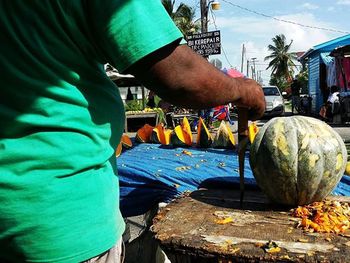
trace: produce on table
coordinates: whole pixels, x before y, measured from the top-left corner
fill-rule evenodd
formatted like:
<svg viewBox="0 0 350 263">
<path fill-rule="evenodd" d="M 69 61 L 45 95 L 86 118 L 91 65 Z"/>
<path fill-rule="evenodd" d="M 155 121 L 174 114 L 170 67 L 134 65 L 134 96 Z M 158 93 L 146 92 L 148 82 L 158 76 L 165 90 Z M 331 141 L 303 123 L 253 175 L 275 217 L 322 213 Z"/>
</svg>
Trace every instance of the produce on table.
<svg viewBox="0 0 350 263">
<path fill-rule="evenodd" d="M 152 131 L 151 138 L 151 142 L 154 143 L 158 143 L 164 145 L 169 145 L 170 143 L 170 136 L 172 132 L 172 130 L 168 129 L 165 128 L 163 124 L 164 123 L 159 123 Z"/>
<path fill-rule="evenodd" d="M 258 133 L 259 129 L 255 122 L 253 122 L 249 125 L 248 130 L 248 136 L 250 143 L 253 143 L 254 140 L 257 133 Z"/>
<path fill-rule="evenodd" d="M 119 157 L 121 155 L 122 151 L 122 143 L 120 142 L 117 147 L 115 153 L 116 157 Z"/>
<path fill-rule="evenodd" d="M 274 118 L 267 122 L 260 130 L 256 136 L 250 150 L 250 164 L 254 175 L 258 185 L 273 202 L 288 205 L 300 205 L 309 204 L 316 201 L 322 201 L 337 185 L 344 173 L 347 157 L 347 153 L 345 145 L 338 133 L 333 130 L 330 126 L 323 122 L 313 118 L 302 116 L 293 116 L 291 117 L 282 117 Z"/>
<path fill-rule="evenodd" d="M 350 176 L 350 162 L 347 162 L 346 169 L 345 170 L 345 174 Z"/>
<path fill-rule="evenodd" d="M 142 143 L 147 143 L 151 141 L 151 137 L 154 127 L 148 124 L 145 124 L 144 126 L 137 130 L 137 132 L 135 138 L 136 141 Z"/>
<path fill-rule="evenodd" d="M 129 136 L 125 134 L 123 134 L 121 138 L 121 142 L 123 147 L 127 149 L 131 148 L 132 146 L 132 142 Z"/>
<path fill-rule="evenodd" d="M 209 131 L 205 124 L 204 120 L 200 117 L 199 120 L 197 128 L 197 139 L 196 143 L 197 147 L 203 148 L 207 148 L 211 147 L 212 143 L 213 143 L 213 139 L 212 135 Z"/>
<path fill-rule="evenodd" d="M 121 138 L 121 140 L 116 149 L 115 153 L 116 157 L 119 157 L 121 154 L 123 150 L 124 149 L 128 149 L 132 147 L 132 142 L 129 136 L 125 134 L 123 134 Z"/>
<path fill-rule="evenodd" d="M 174 130 L 171 134 L 170 138 L 170 142 L 172 145 L 173 146 L 177 147 L 182 147 L 191 146 L 192 144 L 192 134 L 191 130 L 190 125 L 187 118 L 185 116 L 182 121 L 181 125 L 177 125 L 174 129 Z"/>
<path fill-rule="evenodd" d="M 219 127 L 214 138 L 212 146 L 215 148 L 221 148 L 230 149 L 234 149 L 235 147 L 235 141 L 234 136 L 228 124 L 223 120 L 221 122 Z"/>
</svg>

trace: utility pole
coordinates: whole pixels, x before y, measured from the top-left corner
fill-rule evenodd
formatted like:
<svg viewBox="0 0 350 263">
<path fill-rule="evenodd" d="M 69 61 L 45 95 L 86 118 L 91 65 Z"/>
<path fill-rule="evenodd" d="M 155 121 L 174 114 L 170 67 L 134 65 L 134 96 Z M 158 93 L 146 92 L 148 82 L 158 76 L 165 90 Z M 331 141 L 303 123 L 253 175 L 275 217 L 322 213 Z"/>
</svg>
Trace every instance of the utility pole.
<svg viewBox="0 0 350 263">
<path fill-rule="evenodd" d="M 255 57 L 251 59 L 253 63 L 252 70 L 252 78 L 255 80 L 257 80 L 256 75 L 256 69 L 255 62 L 257 58 Z"/>
<path fill-rule="evenodd" d="M 210 3 L 213 10 L 219 10 L 220 8 L 220 4 L 218 1 L 210 0 L 209 2 L 206 0 L 200 0 L 201 21 L 201 33 L 207 33 L 208 31 L 208 12 L 210 7 Z M 210 57 L 208 56 L 202 56 L 207 59 Z"/>
<path fill-rule="evenodd" d="M 201 19 L 201 33 L 206 33 L 208 30 L 208 5 L 207 0 L 200 0 Z"/>
<path fill-rule="evenodd" d="M 264 70 L 258 70 L 257 73 L 257 82 L 261 85 L 263 85 L 263 80 L 261 74 Z"/>
<path fill-rule="evenodd" d="M 247 60 L 247 69 L 246 74 L 248 78 L 249 76 L 249 62 L 251 61 Z"/>
<path fill-rule="evenodd" d="M 201 33 L 206 33 L 208 30 L 208 12 L 211 4 L 212 11 L 213 10 L 218 10 L 220 9 L 220 5 L 219 1 L 212 0 L 206 1 L 208 0 L 200 0 L 201 19 Z"/>
<path fill-rule="evenodd" d="M 245 46 L 243 43 L 242 50 L 241 65 L 241 73 L 243 73 L 244 61 L 245 50 Z"/>
</svg>

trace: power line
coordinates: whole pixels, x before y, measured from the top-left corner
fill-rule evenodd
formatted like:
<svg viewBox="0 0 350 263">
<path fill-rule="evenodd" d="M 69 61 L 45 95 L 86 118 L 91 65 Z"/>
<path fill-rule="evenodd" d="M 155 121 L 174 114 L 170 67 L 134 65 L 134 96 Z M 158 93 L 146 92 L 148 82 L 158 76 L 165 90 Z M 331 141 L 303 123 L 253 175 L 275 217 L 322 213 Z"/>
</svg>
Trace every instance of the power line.
<svg viewBox="0 0 350 263">
<path fill-rule="evenodd" d="M 242 6 L 238 5 L 226 0 L 222 0 L 222 1 L 235 7 L 257 15 L 272 19 L 277 21 L 291 24 L 299 26 L 308 28 L 317 29 L 321 30 L 334 32 L 341 33 L 349 34 L 350 33 L 349 31 L 345 31 L 334 29 L 322 27 L 313 26 L 307 25 L 292 21 L 278 18 L 273 16 L 269 15 L 253 10 L 247 8 Z"/>
<path fill-rule="evenodd" d="M 223 46 L 221 42 L 221 47 L 225 58 L 230 67 L 233 68 L 232 64 L 229 62 L 231 61 L 229 61 Z M 218 30 L 218 28 L 216 24 L 215 15 L 214 16 L 213 12 L 210 12 L 212 17 L 215 29 Z"/>
</svg>

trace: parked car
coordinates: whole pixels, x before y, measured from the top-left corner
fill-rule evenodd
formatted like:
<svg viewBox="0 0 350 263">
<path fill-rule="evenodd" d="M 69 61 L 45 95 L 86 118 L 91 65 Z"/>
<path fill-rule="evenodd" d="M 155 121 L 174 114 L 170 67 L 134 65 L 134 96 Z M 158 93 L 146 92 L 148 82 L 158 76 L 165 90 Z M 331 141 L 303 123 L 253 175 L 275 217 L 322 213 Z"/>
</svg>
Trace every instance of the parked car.
<svg viewBox="0 0 350 263">
<path fill-rule="evenodd" d="M 284 100 L 278 87 L 276 86 L 262 86 L 265 97 L 266 104 L 265 115 L 266 116 L 280 116 L 284 114 L 285 110 Z"/>
</svg>

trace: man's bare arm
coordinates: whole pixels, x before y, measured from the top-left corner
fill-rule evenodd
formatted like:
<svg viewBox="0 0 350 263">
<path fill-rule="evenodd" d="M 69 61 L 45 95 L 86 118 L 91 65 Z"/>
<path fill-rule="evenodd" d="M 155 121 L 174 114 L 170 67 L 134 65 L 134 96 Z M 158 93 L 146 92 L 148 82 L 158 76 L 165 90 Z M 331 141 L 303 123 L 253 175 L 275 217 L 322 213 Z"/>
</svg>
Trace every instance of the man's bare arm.
<svg viewBox="0 0 350 263">
<path fill-rule="evenodd" d="M 196 108 L 198 109 L 227 104 L 231 102 L 240 107 L 245 107 L 249 109 L 251 119 L 255 119 L 261 117 L 265 108 L 264 94 L 260 86 L 254 81 L 250 79 L 238 78 L 231 78 L 227 76 L 208 62 L 203 58 L 192 51 L 189 47 L 173 43 L 156 51 L 139 61 L 125 72 L 132 74 L 144 84 L 147 88 L 155 91 L 160 97 L 173 104 L 189 108 Z"/>
</svg>

